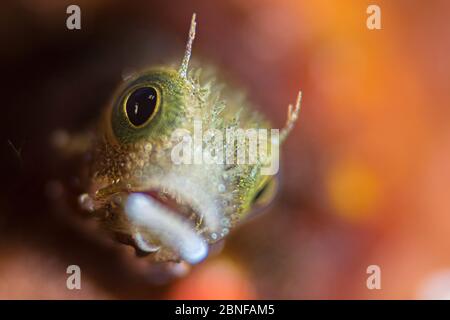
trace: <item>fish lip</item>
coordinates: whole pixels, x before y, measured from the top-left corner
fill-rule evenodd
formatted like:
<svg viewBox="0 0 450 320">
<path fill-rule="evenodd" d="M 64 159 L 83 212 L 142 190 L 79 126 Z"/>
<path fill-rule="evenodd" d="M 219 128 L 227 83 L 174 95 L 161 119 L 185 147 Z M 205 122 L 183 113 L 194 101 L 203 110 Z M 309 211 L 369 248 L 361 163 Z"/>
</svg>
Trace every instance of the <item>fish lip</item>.
<svg viewBox="0 0 450 320">
<path fill-rule="evenodd" d="M 203 215 L 201 211 L 189 204 L 189 200 L 180 196 L 168 189 L 163 187 L 145 186 L 129 188 L 122 191 L 127 195 L 126 198 L 133 194 L 142 194 L 151 198 L 168 210 L 181 217 L 181 219 L 189 224 L 192 228 L 191 230 L 197 234 L 205 243 L 209 243 L 209 238 L 207 234 L 203 219 Z M 131 220 L 131 237 L 134 243 L 133 246 L 145 255 L 157 256 L 159 252 L 168 250 L 175 255 L 174 261 L 178 261 L 180 258 L 179 254 L 168 247 L 157 238 L 159 237 L 154 238 L 153 241 L 145 236 Z M 147 230 L 151 233 L 153 230 Z"/>
<path fill-rule="evenodd" d="M 163 191 L 162 188 L 148 187 L 135 187 L 124 189 L 117 194 L 126 194 L 125 200 L 132 194 L 143 194 L 150 197 L 158 203 L 183 218 L 183 220 L 192 222 L 192 219 L 186 215 L 185 210 L 181 210 L 181 206 L 188 206 L 183 202 L 180 201 L 180 197 L 176 198 L 175 194 L 167 191 Z M 166 246 L 158 241 L 153 242 L 144 236 L 132 222 L 130 234 L 134 246 L 138 252 L 145 256 L 148 255 L 155 255 L 162 249 Z M 189 205 L 189 211 L 195 216 L 195 221 L 194 228 L 199 225 L 198 222 L 201 218 L 201 214 Z M 122 207 L 125 202 L 121 196 L 119 202 Z M 201 236 L 200 232 L 196 229 L 195 232 Z M 207 240 L 203 237 L 204 240 Z"/>
<path fill-rule="evenodd" d="M 184 260 L 191 264 L 195 264 L 206 258 L 208 251 L 208 242 L 206 238 L 196 230 L 192 228 L 192 223 L 181 217 L 171 209 L 166 208 L 152 197 L 145 193 L 141 192 L 131 192 L 127 197 L 124 203 L 124 212 L 132 226 L 131 231 L 136 247 L 147 254 L 156 254 L 155 259 L 162 261 L 175 261 Z M 141 232 L 148 233 L 149 238 L 145 237 Z"/>
</svg>

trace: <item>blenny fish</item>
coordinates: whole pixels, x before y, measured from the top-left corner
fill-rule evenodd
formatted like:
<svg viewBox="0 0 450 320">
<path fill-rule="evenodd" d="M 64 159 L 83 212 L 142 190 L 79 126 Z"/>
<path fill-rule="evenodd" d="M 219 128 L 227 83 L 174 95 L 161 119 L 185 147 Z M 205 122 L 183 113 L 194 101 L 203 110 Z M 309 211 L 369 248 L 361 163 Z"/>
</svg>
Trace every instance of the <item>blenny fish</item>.
<svg viewBox="0 0 450 320">
<path fill-rule="evenodd" d="M 298 117 L 301 97 L 299 93 L 295 106 L 289 105 L 286 125 L 278 132 L 236 89 L 217 82 L 216 75 L 203 80 L 199 68 L 190 69 L 189 64 L 196 27 L 195 13 L 192 18 L 185 54 L 180 67 L 156 66 L 131 75 L 122 82 L 100 118 L 100 122 L 94 134 L 89 136 L 86 153 L 90 156 L 81 181 L 86 181 L 85 192 L 78 197 L 81 207 L 99 220 L 101 226 L 115 236 L 120 242 L 133 246 L 138 254 L 159 262 L 186 262 L 193 265 L 206 258 L 211 245 L 225 238 L 230 231 L 252 213 L 265 206 L 275 194 L 277 181 L 276 175 L 263 173 L 268 158 L 248 162 L 230 161 L 198 161 L 198 149 L 207 150 L 216 142 L 223 142 L 225 135 L 214 141 L 214 131 L 227 133 L 230 129 L 257 130 L 249 132 L 272 132 L 270 147 L 258 140 L 255 146 L 273 154 L 291 131 Z M 230 157 L 237 156 L 239 146 L 252 153 L 252 142 L 248 139 L 230 146 L 227 137 L 225 154 Z M 174 151 L 181 147 L 181 158 L 190 156 L 184 147 L 192 148 L 192 155 L 194 159 L 191 163 L 174 161 Z M 199 141 L 195 136 L 199 123 L 203 132 L 213 132 L 213 134 Z M 63 147 L 69 147 L 70 143 L 66 142 Z"/>
</svg>

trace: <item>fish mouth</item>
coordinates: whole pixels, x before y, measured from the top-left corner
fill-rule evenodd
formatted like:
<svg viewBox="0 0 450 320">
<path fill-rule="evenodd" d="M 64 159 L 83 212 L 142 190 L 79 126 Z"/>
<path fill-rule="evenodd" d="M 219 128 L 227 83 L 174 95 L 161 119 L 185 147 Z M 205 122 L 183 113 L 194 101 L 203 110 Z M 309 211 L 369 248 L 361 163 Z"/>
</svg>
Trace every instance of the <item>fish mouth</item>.
<svg viewBox="0 0 450 320">
<path fill-rule="evenodd" d="M 139 192 L 150 197 L 159 204 L 163 206 L 169 210 L 188 220 L 195 226 L 196 230 L 201 232 L 201 227 L 203 223 L 203 217 L 198 208 L 194 208 L 191 204 L 182 198 L 178 197 L 167 191 L 153 189 Z"/>
<path fill-rule="evenodd" d="M 211 237 L 219 227 L 219 212 L 210 196 L 197 187 L 190 186 L 185 180 L 182 185 L 178 179 L 172 179 L 172 184 L 159 185 L 141 188 L 129 192 L 124 202 L 123 208 L 127 218 L 130 223 L 132 236 L 137 247 L 142 251 L 149 253 L 159 254 L 163 251 L 169 251 L 174 256 L 191 264 L 195 264 L 203 260 L 208 254 L 209 245 L 215 237 Z"/>
</svg>

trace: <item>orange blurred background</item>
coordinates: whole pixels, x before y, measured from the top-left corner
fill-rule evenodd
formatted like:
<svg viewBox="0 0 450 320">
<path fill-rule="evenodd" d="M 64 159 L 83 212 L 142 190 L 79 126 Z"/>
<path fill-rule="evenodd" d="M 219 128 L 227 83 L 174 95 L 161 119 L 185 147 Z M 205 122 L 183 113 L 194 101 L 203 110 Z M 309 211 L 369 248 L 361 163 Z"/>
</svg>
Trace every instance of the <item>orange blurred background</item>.
<svg viewBox="0 0 450 320">
<path fill-rule="evenodd" d="M 163 298 L 178 299 L 215 298 L 300 299 L 328 298 L 385 299 L 450 298 L 450 58 L 450 1 L 420 1 L 235 0 L 219 1 L 76 1 L 82 12 L 82 31 L 68 31 L 65 27 L 67 1 L 21 1 L 2 4 L 0 16 L 1 56 L 6 65 L 1 87 L 5 89 L 3 134 L 4 180 L 0 222 L 0 298 Z M 81 230 L 52 212 L 52 201 L 46 198 L 46 189 L 62 170 L 47 145 L 50 133 L 57 128 L 78 129 L 96 117 L 117 83 L 123 70 L 165 61 L 168 56 L 181 60 L 191 13 L 197 12 L 198 26 L 193 55 L 196 60 L 216 64 L 247 91 L 251 100 L 280 128 L 284 123 L 288 104 L 293 102 L 299 88 L 304 94 L 299 122 L 282 150 L 281 189 L 275 204 L 266 213 L 232 233 L 222 252 L 196 267 L 184 278 L 169 284 L 155 286 L 146 280 L 145 267 L 125 254 L 126 249 L 91 241 L 90 232 Z M 83 271 L 82 291 L 67 291 L 65 267 L 77 263 Z M 381 30 L 368 30 L 366 7 L 376 3 L 381 9 Z M 381 269 L 381 290 L 369 290 L 366 286 L 368 265 L 378 265 Z"/>
</svg>

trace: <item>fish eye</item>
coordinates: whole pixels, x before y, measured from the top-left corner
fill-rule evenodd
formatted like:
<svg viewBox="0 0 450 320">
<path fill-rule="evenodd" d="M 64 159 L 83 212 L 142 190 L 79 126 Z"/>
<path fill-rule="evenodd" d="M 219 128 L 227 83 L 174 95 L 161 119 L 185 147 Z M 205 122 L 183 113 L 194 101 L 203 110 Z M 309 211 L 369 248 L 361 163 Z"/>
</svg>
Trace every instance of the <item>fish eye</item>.
<svg viewBox="0 0 450 320">
<path fill-rule="evenodd" d="M 125 113 L 128 119 L 132 126 L 137 127 L 141 127 L 148 123 L 153 117 L 156 113 L 158 109 L 159 105 L 159 98 L 157 90 L 153 87 L 147 86 L 135 89 L 129 94 L 125 101 L 124 105 Z"/>
</svg>

